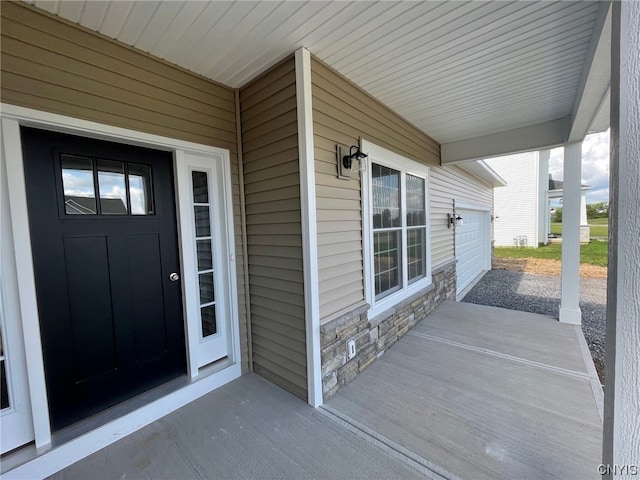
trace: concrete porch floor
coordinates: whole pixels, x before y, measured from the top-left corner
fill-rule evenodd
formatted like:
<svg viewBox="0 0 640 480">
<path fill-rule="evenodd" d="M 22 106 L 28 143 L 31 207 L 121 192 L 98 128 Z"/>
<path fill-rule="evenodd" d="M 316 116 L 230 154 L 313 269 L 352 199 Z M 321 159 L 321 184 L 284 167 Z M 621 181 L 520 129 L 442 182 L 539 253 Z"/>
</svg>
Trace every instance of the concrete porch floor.
<svg viewBox="0 0 640 480">
<path fill-rule="evenodd" d="M 564 478 L 599 478 L 597 466 L 600 462 L 602 422 L 602 392 L 579 326 L 563 325 L 549 317 L 469 304 L 445 302 L 393 346 L 382 357 L 318 411 L 256 375 L 248 374 L 52 476 L 59 479 L 128 478 L 435 478 Z"/>
</svg>

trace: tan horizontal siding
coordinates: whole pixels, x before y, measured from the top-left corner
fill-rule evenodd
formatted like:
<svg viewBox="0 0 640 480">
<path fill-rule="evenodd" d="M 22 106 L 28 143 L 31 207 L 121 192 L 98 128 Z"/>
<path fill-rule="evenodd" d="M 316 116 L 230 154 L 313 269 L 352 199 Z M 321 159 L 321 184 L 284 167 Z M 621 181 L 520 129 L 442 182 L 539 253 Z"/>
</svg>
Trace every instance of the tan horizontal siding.
<svg viewBox="0 0 640 480">
<path fill-rule="evenodd" d="M 350 180 L 337 179 L 336 154 L 336 144 L 355 145 L 362 138 L 407 157 L 429 165 L 439 165 L 439 145 L 411 124 L 315 58 L 312 58 L 312 101 L 313 107 L 318 253 L 318 262 L 320 285 L 320 309 L 321 321 L 364 301 L 364 288 L 362 248 L 362 214 L 360 173 L 356 168 Z"/>
<path fill-rule="evenodd" d="M 248 370 L 248 348 L 243 267 L 244 263 L 240 212 L 239 177 L 237 161 L 234 90 L 216 83 L 24 3 L 2 2 L 0 28 L 0 83 L 0 100 L 5 103 L 192 142 L 228 149 L 231 154 L 232 192 L 235 233 L 242 370 Z"/>
<path fill-rule="evenodd" d="M 301 217 L 294 60 L 289 58 L 240 90 L 242 129 L 243 159 L 252 326 L 252 341 L 254 370 L 289 391 L 305 399 L 307 390 L 306 367 L 306 350 Z"/>
<path fill-rule="evenodd" d="M 266 213 L 289 212 L 296 211 L 296 208 L 299 204 L 299 198 L 286 198 L 288 199 L 269 201 L 255 203 L 248 205 L 246 209 L 247 215 L 256 215 Z"/>
<path fill-rule="evenodd" d="M 429 189 L 430 197 L 430 215 L 431 237 L 432 265 L 436 267 L 454 258 L 454 229 L 447 226 L 447 213 L 453 214 L 453 204 L 454 200 L 482 206 L 492 207 L 493 199 L 493 188 L 455 165 L 431 168 Z"/>
<path fill-rule="evenodd" d="M 265 202 L 272 202 L 287 199 L 293 199 L 291 200 L 299 199 L 300 193 L 299 185 L 293 185 L 284 187 L 260 192 L 253 195 L 246 194 L 245 199 L 247 205 L 252 205 Z"/>
</svg>

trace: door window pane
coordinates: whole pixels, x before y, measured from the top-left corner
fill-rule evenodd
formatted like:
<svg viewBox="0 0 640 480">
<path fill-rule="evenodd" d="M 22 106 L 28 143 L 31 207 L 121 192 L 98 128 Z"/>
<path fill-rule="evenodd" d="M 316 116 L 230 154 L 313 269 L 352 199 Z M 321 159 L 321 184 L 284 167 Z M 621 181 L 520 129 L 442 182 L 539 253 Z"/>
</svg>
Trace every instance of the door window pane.
<svg viewBox="0 0 640 480">
<path fill-rule="evenodd" d="M 92 160 L 90 158 L 67 155 L 61 155 L 61 163 L 63 187 L 65 203 L 65 213 L 69 215 L 93 215 L 97 213 Z"/>
<path fill-rule="evenodd" d="M 101 214 L 106 215 L 126 215 L 128 211 L 127 204 L 127 193 L 125 181 L 124 164 L 120 162 L 101 159 L 97 161 L 98 173 L 98 180 L 100 196 L 100 204 Z"/>
<path fill-rule="evenodd" d="M 192 171 L 193 199 L 194 203 L 208 203 L 208 190 L 207 173 L 199 171 Z"/>
<path fill-rule="evenodd" d="M 213 268 L 213 263 L 211 242 L 208 238 L 204 240 L 196 240 L 197 248 L 197 255 L 198 269 L 199 271 L 208 270 Z"/>
<path fill-rule="evenodd" d="M 152 190 L 152 177 L 151 166 L 131 163 L 128 166 L 129 194 L 130 198 L 132 215 L 150 215 L 154 213 L 153 197 Z"/>
<path fill-rule="evenodd" d="M 202 338 L 215 334 L 217 331 L 216 318 L 215 305 L 205 307 L 201 308 Z"/>
<path fill-rule="evenodd" d="M 0 363 L 0 409 L 4 409 L 10 406 L 6 377 L 5 366 L 5 362 L 3 359 Z"/>
<path fill-rule="evenodd" d="M 210 227 L 209 206 L 195 206 L 194 209 L 195 221 L 196 237 L 206 237 L 210 236 Z"/>
<path fill-rule="evenodd" d="M 203 304 L 214 302 L 215 298 L 214 291 L 214 281 L 213 272 L 209 272 L 205 273 L 200 273 L 199 276 L 200 303 Z"/>
</svg>

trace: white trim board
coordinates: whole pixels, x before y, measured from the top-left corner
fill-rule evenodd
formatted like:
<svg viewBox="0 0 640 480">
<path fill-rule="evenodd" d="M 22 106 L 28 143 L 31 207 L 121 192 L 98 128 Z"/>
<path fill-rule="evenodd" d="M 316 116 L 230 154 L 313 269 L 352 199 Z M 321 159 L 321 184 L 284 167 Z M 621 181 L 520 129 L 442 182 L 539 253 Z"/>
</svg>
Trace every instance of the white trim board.
<svg viewBox="0 0 640 480">
<path fill-rule="evenodd" d="M 315 180 L 315 165 L 312 108 L 311 60 L 309 51 L 301 47 L 295 53 L 296 89 L 300 188 L 302 231 L 304 283 L 307 360 L 307 375 L 308 403 L 315 408 L 323 404 L 320 345 L 320 323 L 317 232 Z"/>
<path fill-rule="evenodd" d="M 130 433 L 163 416 L 167 413 L 240 376 L 241 372 L 237 296 L 237 279 L 235 273 L 235 248 L 231 186 L 230 154 L 228 150 L 130 130 L 12 105 L 1 104 L 2 127 L 7 174 L 12 179 L 9 183 L 10 205 L 14 239 L 17 274 L 15 291 L 19 293 L 19 301 L 23 331 L 27 362 L 27 371 L 34 424 L 36 448 L 42 448 L 51 444 L 45 377 L 34 280 L 27 206 L 19 126 L 27 126 L 93 138 L 170 151 L 179 157 L 183 151 L 223 158 L 221 167 L 224 177 L 222 188 L 226 204 L 223 222 L 226 230 L 227 251 L 229 255 L 228 274 L 230 319 L 233 350 L 229 356 L 231 365 L 209 376 L 203 373 L 203 378 L 184 388 L 137 410 L 41 456 L 17 469 L 8 472 L 2 477 L 13 478 L 14 472 L 26 472 L 32 463 L 45 471 L 54 472 L 46 459 L 56 459 L 59 469 L 79 459 L 73 452 L 86 452 L 88 448 L 100 449 L 126 433 Z M 87 448 L 81 447 L 76 443 L 81 439 L 87 442 Z M 184 265 L 184 252 L 180 249 L 180 262 Z M 182 230 L 184 219 L 178 219 L 178 228 Z"/>
</svg>

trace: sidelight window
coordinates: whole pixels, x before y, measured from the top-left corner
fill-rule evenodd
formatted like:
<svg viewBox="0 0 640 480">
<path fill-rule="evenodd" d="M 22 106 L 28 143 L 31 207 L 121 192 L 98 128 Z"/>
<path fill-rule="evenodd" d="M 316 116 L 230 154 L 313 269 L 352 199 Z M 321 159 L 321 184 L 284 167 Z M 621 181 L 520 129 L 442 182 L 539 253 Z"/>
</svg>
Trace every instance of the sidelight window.
<svg viewBox="0 0 640 480">
<path fill-rule="evenodd" d="M 191 171 L 192 179 L 193 203 L 195 226 L 195 235 L 199 292 L 200 321 L 203 339 L 217 333 L 216 314 L 216 306 L 214 286 L 214 280 L 215 268 L 213 256 L 213 240 L 211 220 L 211 206 L 209 196 L 209 181 L 207 171 Z"/>
</svg>

